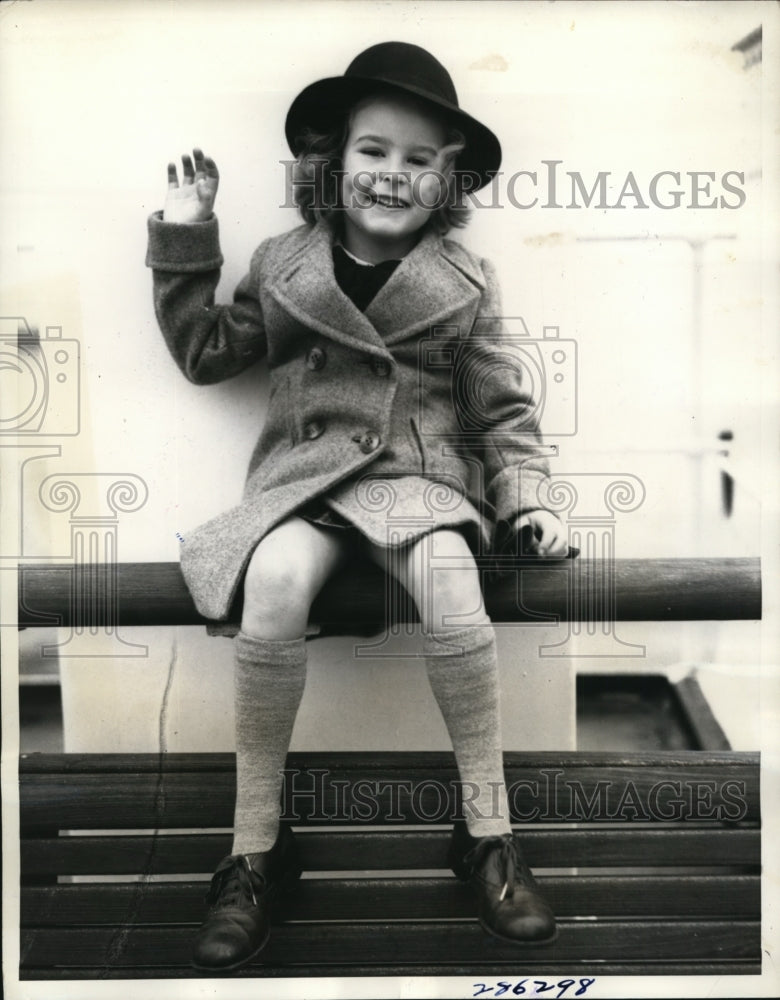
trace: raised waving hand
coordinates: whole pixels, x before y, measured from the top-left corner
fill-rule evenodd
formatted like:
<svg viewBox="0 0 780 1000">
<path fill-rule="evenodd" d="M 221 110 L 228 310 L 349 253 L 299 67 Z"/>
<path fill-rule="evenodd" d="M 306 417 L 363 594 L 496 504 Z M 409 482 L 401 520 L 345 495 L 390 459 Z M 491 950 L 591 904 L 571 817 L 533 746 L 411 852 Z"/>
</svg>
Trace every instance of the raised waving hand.
<svg viewBox="0 0 780 1000">
<path fill-rule="evenodd" d="M 192 157 L 186 154 L 182 156 L 182 182 L 180 186 L 175 163 L 168 163 L 168 189 L 163 211 L 163 220 L 167 222 L 184 223 L 195 223 L 207 220 L 212 214 L 219 181 L 219 174 L 214 160 L 204 156 L 202 150 L 195 148 Z"/>
</svg>

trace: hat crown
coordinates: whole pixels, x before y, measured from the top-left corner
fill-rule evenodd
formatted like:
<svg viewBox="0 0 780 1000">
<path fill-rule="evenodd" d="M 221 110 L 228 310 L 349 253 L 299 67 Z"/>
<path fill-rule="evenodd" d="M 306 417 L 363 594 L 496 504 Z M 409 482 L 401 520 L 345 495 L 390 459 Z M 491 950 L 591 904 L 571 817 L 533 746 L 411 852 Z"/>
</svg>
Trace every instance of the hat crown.
<svg viewBox="0 0 780 1000">
<path fill-rule="evenodd" d="M 458 107 L 457 93 L 449 73 L 443 65 L 424 48 L 408 43 L 398 42 L 384 42 L 368 48 L 353 59 L 345 73 L 345 77 L 358 77 L 388 83 L 417 91 Z"/>
</svg>

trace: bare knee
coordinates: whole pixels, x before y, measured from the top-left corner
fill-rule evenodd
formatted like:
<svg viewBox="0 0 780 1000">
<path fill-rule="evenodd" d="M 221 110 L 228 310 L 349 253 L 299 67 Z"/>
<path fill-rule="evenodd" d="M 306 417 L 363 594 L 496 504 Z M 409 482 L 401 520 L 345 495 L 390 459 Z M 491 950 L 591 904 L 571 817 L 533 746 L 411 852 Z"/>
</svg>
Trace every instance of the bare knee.
<svg viewBox="0 0 780 1000">
<path fill-rule="evenodd" d="M 473 555 L 462 535 L 454 530 L 441 530 L 424 536 L 409 550 L 404 563 L 402 581 L 415 599 L 423 628 L 427 632 L 438 632 L 484 623 L 487 617 L 484 606 L 479 574 Z"/>
<path fill-rule="evenodd" d="M 294 639 L 304 634 L 312 602 L 335 563 L 335 554 L 330 552 L 327 546 L 317 545 L 317 536 L 309 537 L 316 530 L 287 524 L 280 529 L 274 530 L 259 543 L 248 564 L 244 581 L 244 605 L 242 619 L 242 630 L 257 637 L 273 639 Z"/>
<path fill-rule="evenodd" d="M 425 603 L 425 611 L 421 607 L 420 614 L 424 629 L 430 632 L 441 632 L 450 629 L 456 629 L 485 622 L 486 616 L 478 573 L 475 564 L 470 568 L 447 566 L 442 567 L 434 565 L 431 569 L 429 585 L 424 590 L 423 599 Z"/>
</svg>

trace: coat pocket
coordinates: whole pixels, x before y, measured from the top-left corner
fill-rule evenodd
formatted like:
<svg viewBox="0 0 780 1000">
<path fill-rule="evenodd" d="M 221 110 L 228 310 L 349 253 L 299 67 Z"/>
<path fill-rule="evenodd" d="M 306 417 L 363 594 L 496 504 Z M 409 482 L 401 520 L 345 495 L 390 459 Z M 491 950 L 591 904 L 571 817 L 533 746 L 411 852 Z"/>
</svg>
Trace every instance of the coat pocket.
<svg viewBox="0 0 780 1000">
<path fill-rule="evenodd" d="M 286 423 L 290 443 L 293 448 L 298 444 L 299 440 L 298 430 L 293 402 L 293 393 L 291 387 L 289 375 L 285 380 L 282 396 L 282 402 L 284 409 L 284 419 Z"/>
<path fill-rule="evenodd" d="M 277 374 L 271 381 L 266 416 L 261 439 L 265 441 L 267 446 L 277 447 L 284 444 L 294 446 L 297 436 L 293 410 L 291 405 L 292 395 L 289 376 Z"/>
<path fill-rule="evenodd" d="M 426 463 L 425 451 L 422 439 L 414 417 L 410 417 L 410 423 L 412 438 L 418 453 L 420 461 L 421 473 L 425 474 L 427 470 Z"/>
</svg>

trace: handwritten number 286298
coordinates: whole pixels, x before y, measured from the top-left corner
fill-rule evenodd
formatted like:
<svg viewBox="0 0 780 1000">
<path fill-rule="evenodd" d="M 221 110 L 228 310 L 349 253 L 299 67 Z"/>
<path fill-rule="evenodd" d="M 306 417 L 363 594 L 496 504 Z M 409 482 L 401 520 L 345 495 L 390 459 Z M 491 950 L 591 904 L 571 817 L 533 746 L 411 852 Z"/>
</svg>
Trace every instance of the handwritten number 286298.
<svg viewBox="0 0 780 1000">
<path fill-rule="evenodd" d="M 524 996 L 532 997 L 542 995 L 553 990 L 559 990 L 554 1000 L 559 1000 L 572 987 L 579 983 L 578 989 L 569 996 L 576 997 L 583 996 L 595 981 L 593 978 L 565 979 L 550 983 L 542 980 L 533 980 L 529 982 L 527 978 L 515 983 L 503 981 L 499 981 L 493 985 L 482 983 L 475 983 L 473 997 L 488 996 L 496 997 L 507 996 Z"/>
</svg>

